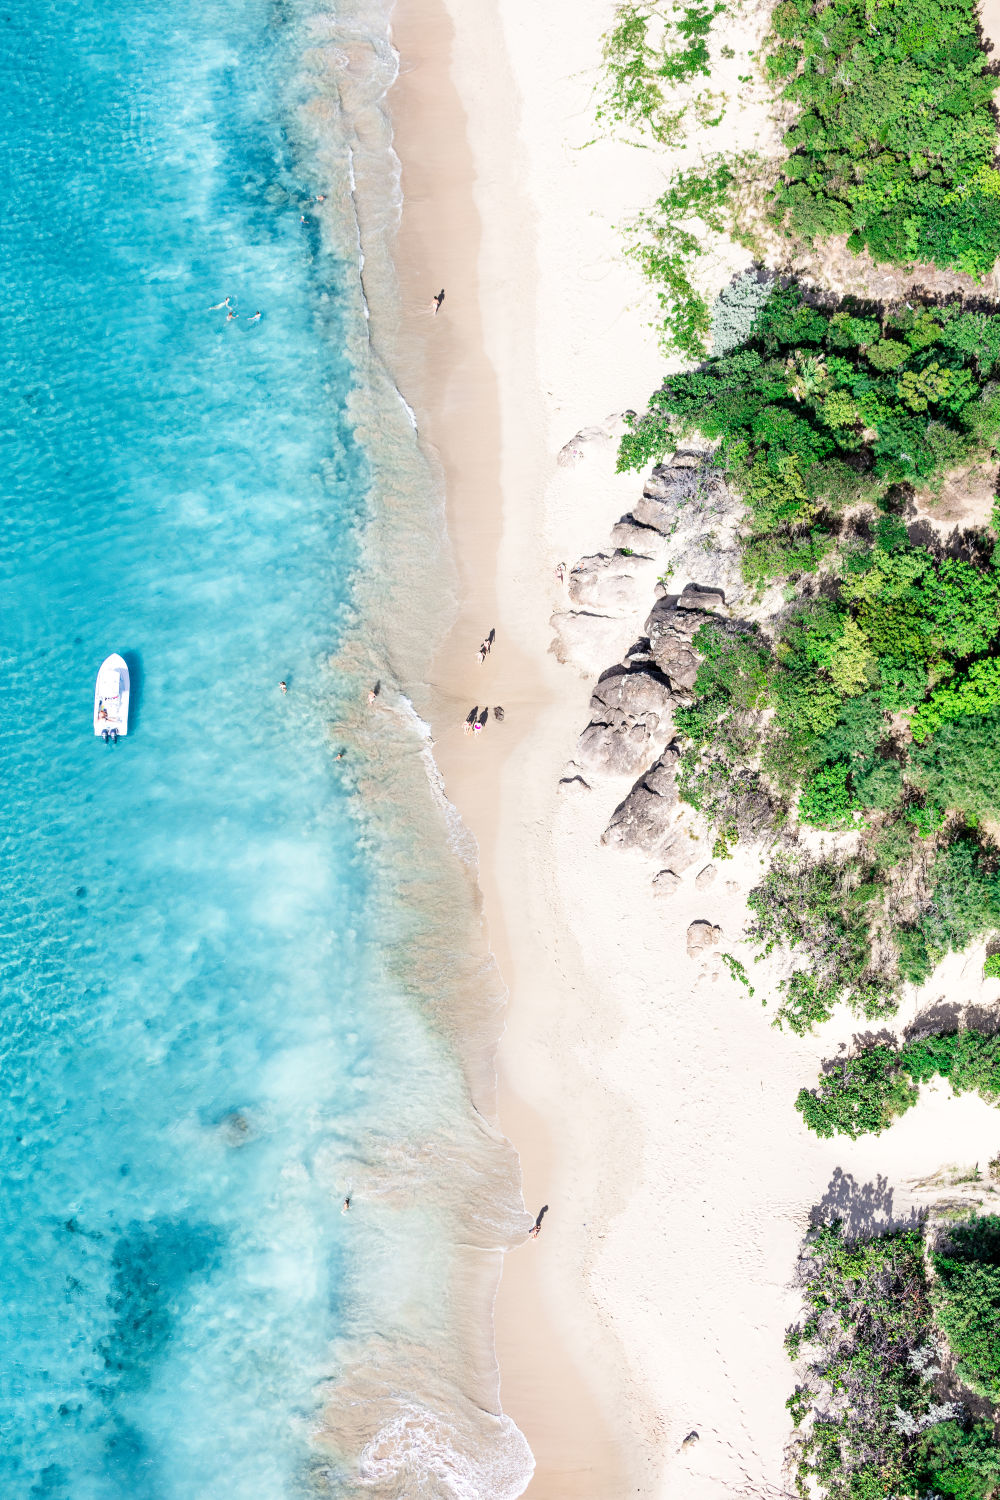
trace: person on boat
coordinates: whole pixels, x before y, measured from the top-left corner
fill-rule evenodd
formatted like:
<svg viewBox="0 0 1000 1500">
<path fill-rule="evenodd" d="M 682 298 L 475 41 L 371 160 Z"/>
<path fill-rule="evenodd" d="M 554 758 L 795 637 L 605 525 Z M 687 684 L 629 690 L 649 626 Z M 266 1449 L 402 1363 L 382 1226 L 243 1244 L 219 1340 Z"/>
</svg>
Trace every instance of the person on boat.
<svg viewBox="0 0 1000 1500">
<path fill-rule="evenodd" d="M 103 704 L 101 704 L 98 710 L 98 721 L 106 721 L 109 716 L 107 710 Z"/>
</svg>

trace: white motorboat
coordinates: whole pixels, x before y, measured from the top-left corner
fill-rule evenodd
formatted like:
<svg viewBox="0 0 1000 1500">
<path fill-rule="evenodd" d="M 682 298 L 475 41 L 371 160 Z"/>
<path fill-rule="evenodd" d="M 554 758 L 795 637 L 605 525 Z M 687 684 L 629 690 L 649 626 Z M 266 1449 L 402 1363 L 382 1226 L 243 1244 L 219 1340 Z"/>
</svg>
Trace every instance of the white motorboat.
<svg viewBox="0 0 1000 1500">
<path fill-rule="evenodd" d="M 97 677 L 94 708 L 94 733 L 107 741 L 114 741 L 127 734 L 130 690 L 130 679 L 127 664 L 120 655 L 112 654 L 103 662 Z"/>
</svg>

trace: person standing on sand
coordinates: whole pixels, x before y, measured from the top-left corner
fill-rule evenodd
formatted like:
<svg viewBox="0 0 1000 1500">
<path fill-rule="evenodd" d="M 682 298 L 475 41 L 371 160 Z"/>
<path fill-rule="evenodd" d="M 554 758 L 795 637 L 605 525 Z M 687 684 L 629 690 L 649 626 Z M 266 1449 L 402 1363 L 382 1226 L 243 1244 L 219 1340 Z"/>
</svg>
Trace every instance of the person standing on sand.
<svg viewBox="0 0 1000 1500">
<path fill-rule="evenodd" d="M 373 706 L 380 692 L 381 684 L 378 680 L 368 694 L 367 701 L 369 706 Z"/>
<path fill-rule="evenodd" d="M 485 639 L 481 644 L 477 654 L 477 658 L 480 665 L 485 662 L 488 652 L 488 648 Z"/>
<path fill-rule="evenodd" d="M 529 1231 L 529 1237 L 537 1238 L 539 1234 L 543 1217 L 548 1212 L 548 1204 L 542 1206 L 539 1212 L 534 1225 Z"/>
<path fill-rule="evenodd" d="M 442 288 L 439 293 L 432 299 L 433 303 L 434 313 L 436 315 L 440 308 L 445 298 L 445 292 Z"/>
</svg>

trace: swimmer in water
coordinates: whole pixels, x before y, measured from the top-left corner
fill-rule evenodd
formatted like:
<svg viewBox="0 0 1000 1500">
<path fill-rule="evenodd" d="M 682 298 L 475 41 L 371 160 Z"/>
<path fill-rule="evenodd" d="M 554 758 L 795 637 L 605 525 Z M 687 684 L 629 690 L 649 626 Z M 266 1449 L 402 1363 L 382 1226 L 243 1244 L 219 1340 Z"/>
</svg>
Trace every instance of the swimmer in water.
<svg viewBox="0 0 1000 1500">
<path fill-rule="evenodd" d="M 208 310 L 214 311 L 217 310 L 222 310 L 223 308 L 230 309 L 231 297 L 227 296 L 222 302 L 212 305 Z"/>
<path fill-rule="evenodd" d="M 341 1212 L 346 1214 L 350 1209 L 351 1203 L 351 1198 L 349 1194 L 343 1200 Z"/>
<path fill-rule="evenodd" d="M 287 683 L 283 680 L 279 682 L 279 687 L 282 693 L 286 694 L 288 690 L 287 687 Z"/>
<path fill-rule="evenodd" d="M 230 308 L 227 314 L 227 322 L 238 318 L 239 314 Z"/>
<path fill-rule="evenodd" d="M 257 310 L 254 314 L 247 319 L 248 324 L 252 324 L 258 322 L 262 315 L 261 310 Z"/>
</svg>

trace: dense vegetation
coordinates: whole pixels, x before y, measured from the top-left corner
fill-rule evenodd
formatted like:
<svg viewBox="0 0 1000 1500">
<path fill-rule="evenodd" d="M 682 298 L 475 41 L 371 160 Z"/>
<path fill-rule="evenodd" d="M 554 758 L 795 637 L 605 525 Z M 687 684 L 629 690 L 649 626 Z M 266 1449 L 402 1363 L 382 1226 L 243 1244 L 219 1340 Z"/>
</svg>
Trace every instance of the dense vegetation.
<svg viewBox="0 0 1000 1500">
<path fill-rule="evenodd" d="M 843 1134 L 855 1139 L 864 1134 L 878 1134 L 917 1102 L 919 1086 L 936 1076 L 947 1078 L 956 1094 L 975 1092 L 991 1104 L 1000 1104 L 1000 1037 L 969 1031 L 933 1034 L 896 1047 L 882 1042 L 828 1067 L 815 1090 L 801 1090 L 795 1104 L 808 1127 L 823 1138 Z"/>
<path fill-rule="evenodd" d="M 945 1244 L 934 1251 L 933 1262 L 935 1272 L 934 1299 L 937 1317 L 956 1360 L 956 1370 L 960 1379 L 974 1392 L 994 1402 L 1000 1401 L 1000 1218 L 988 1216 L 952 1228 Z"/>
<path fill-rule="evenodd" d="M 949 1246 L 933 1256 L 937 1279 L 931 1285 L 920 1231 L 899 1231 L 848 1244 L 838 1222 L 811 1232 L 799 1266 L 807 1316 L 788 1332 L 786 1344 L 790 1357 L 804 1363 L 804 1377 L 787 1404 L 797 1431 L 792 1447 L 798 1493 L 833 1500 L 877 1500 L 881 1497 L 937 1497 L 941 1500 L 991 1500 L 1000 1490 L 1000 1456 L 990 1422 L 973 1420 L 962 1403 L 943 1400 L 940 1379 L 949 1354 L 941 1329 L 952 1339 L 962 1377 L 989 1366 L 984 1385 L 994 1372 L 998 1334 L 995 1248 L 1000 1220 L 981 1220 L 951 1233 Z"/>
<path fill-rule="evenodd" d="M 785 0 L 775 9 L 765 74 L 801 112 L 784 139 L 789 152 L 772 209 L 774 220 L 808 241 L 849 233 L 849 249 L 867 249 L 875 260 L 900 265 L 919 260 L 983 277 L 1000 257 L 1000 176 L 995 169 L 996 127 L 990 102 L 996 83 L 978 33 L 975 0 L 894 0 L 874 6 L 867 0 L 837 0 L 821 7 L 812 0 Z"/>
<path fill-rule="evenodd" d="M 679 773 L 682 796 L 702 811 L 728 849 L 735 840 L 761 840 L 791 819 L 819 829 L 860 831 L 861 849 L 850 861 L 779 857 L 753 898 L 751 936 L 765 951 L 783 943 L 803 953 L 810 966 L 789 979 L 778 1020 L 799 1031 L 828 1016 L 844 996 L 866 1017 L 889 1012 L 904 981 L 920 983 L 943 955 L 1000 926 L 1000 879 L 995 852 L 976 830 L 1000 813 L 1000 557 L 988 532 L 968 535 L 960 554 L 915 544 L 893 510 L 907 485 L 932 484 L 957 464 L 986 454 L 1000 429 L 1000 390 L 991 379 L 1000 359 L 1000 316 L 962 311 L 958 305 L 904 309 L 888 317 L 860 307 L 815 308 L 798 289 L 754 281 L 725 311 L 719 328 L 746 328 L 743 343 L 694 371 L 670 377 L 621 443 L 620 469 L 654 463 L 692 429 L 718 444 L 713 458 L 748 503 L 743 572 L 757 586 L 777 578 L 798 579 L 785 608 L 765 631 L 725 622 L 703 628 L 696 640 L 702 659 L 691 702 L 675 716 L 686 746 Z"/>
<path fill-rule="evenodd" d="M 1000 722 L 987 696 L 930 734 L 928 720 L 941 714 L 941 681 L 960 685 L 976 673 L 966 654 L 972 645 L 994 650 L 1000 625 L 1000 580 L 994 570 L 912 547 L 888 517 L 869 544 L 854 546 L 823 596 L 799 601 L 787 611 L 773 643 L 753 628 L 708 624 L 695 637 L 702 659 L 690 704 L 676 711 L 676 726 L 686 745 L 677 774 L 682 797 L 701 811 L 726 845 L 770 837 L 794 811 L 803 825 L 861 831 L 857 852 L 815 860 L 795 848 L 779 850 L 749 902 L 752 915 L 748 936 L 764 954 L 783 945 L 802 955 L 807 965 L 788 978 L 777 1021 L 800 1032 L 827 1018 L 844 997 L 866 1018 L 890 1013 L 903 982 L 922 983 L 939 959 L 1000 927 L 1000 855 L 974 828 L 977 819 L 1000 817 Z M 913 743 L 905 731 L 907 712 L 914 732 L 926 737 Z"/>
<path fill-rule="evenodd" d="M 638 469 L 662 460 L 684 433 L 696 430 L 719 443 L 717 460 L 747 501 L 754 533 L 752 567 L 764 577 L 809 570 L 845 507 L 862 500 L 883 501 L 899 484 L 927 485 L 992 445 L 1000 428 L 1000 393 L 990 381 L 1000 358 L 1000 316 L 963 311 L 958 304 L 902 310 L 887 315 L 846 304 L 833 310 L 809 304 L 796 284 L 772 291 L 756 312 L 747 342 L 698 369 L 669 377 L 621 443 L 618 470 Z"/>
</svg>

